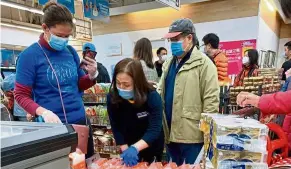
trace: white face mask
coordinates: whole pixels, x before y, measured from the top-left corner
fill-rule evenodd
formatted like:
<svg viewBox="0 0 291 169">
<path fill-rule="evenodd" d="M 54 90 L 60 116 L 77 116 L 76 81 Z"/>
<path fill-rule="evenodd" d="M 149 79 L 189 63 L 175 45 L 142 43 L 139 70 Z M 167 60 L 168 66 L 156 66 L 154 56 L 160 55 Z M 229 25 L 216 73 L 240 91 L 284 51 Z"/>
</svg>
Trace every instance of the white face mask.
<svg viewBox="0 0 291 169">
<path fill-rule="evenodd" d="M 249 57 L 244 56 L 242 60 L 242 63 L 245 65 L 249 63 Z"/>
<path fill-rule="evenodd" d="M 281 57 L 283 58 L 287 58 L 285 51 L 281 53 Z"/>
<path fill-rule="evenodd" d="M 162 61 L 165 61 L 166 60 L 168 56 L 166 55 L 162 55 L 161 58 Z"/>
</svg>

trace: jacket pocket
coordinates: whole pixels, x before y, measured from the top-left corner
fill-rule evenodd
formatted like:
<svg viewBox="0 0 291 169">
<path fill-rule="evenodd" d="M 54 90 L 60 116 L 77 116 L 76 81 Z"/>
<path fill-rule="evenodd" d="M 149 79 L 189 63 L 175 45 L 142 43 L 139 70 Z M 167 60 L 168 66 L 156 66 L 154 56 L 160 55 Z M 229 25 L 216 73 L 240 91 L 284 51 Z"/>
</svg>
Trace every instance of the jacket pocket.
<svg viewBox="0 0 291 169">
<path fill-rule="evenodd" d="M 180 129 L 178 130 L 183 133 L 182 136 L 183 140 L 186 140 L 186 142 L 192 142 L 190 143 L 200 142 L 202 139 L 202 133 L 199 128 L 199 126 L 201 115 L 201 106 L 190 106 L 192 107 L 183 108 L 182 114 L 180 117 L 180 125 L 179 123 Z"/>
<path fill-rule="evenodd" d="M 183 108 L 183 109 L 182 113 L 181 118 L 186 118 L 194 120 L 200 120 L 201 117 L 202 107 L 199 105 L 195 106 L 191 106 Z"/>
</svg>

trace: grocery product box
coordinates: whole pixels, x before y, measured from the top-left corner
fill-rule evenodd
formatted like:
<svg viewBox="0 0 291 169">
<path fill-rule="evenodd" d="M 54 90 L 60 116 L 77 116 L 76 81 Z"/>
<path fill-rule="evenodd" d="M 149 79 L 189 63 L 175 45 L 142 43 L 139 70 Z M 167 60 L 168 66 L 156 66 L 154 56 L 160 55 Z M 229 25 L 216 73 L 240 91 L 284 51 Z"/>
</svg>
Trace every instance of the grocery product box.
<svg viewBox="0 0 291 169">
<path fill-rule="evenodd" d="M 205 158 L 209 158 L 212 164 L 214 169 L 242 168 L 245 169 L 263 169 L 267 168 L 266 160 L 267 158 L 267 138 L 269 130 L 267 126 L 254 119 L 248 119 L 240 118 L 237 116 L 232 115 L 212 114 L 204 113 L 201 117 L 200 124 L 200 128 L 204 133 L 204 154 Z"/>
<path fill-rule="evenodd" d="M 206 145 L 206 149 L 208 149 L 208 144 L 212 144 L 216 148 L 224 150 L 242 151 L 246 150 L 256 152 L 265 152 L 267 144 L 268 128 L 267 126 L 253 119 L 248 119 L 238 118 L 235 116 L 228 116 L 216 114 L 203 114 L 200 124 L 200 128 L 204 133 L 204 140 Z"/>
<path fill-rule="evenodd" d="M 231 162 L 232 163 L 236 164 L 237 163 L 255 163 L 257 164 L 262 163 L 266 163 L 267 157 L 267 152 L 261 152 L 263 153 L 258 152 L 244 151 L 234 151 L 222 150 L 212 147 L 210 147 L 210 149 L 208 153 L 208 157 L 213 165 L 215 169 L 217 168 L 221 169 L 220 168 L 219 166 L 223 166 L 226 165 Z"/>
</svg>

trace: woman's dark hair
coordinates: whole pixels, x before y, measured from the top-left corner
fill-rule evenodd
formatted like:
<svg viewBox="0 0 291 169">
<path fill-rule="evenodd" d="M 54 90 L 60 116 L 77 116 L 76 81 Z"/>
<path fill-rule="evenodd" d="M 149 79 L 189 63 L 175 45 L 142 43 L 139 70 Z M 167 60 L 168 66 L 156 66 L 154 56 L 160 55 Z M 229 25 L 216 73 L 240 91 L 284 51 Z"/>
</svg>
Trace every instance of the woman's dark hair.
<svg viewBox="0 0 291 169">
<path fill-rule="evenodd" d="M 146 38 L 142 38 L 136 42 L 136 44 L 134 48 L 134 58 L 141 60 L 144 60 L 146 64 L 148 67 L 153 69 L 154 67 L 153 61 L 153 57 L 152 46 L 150 40 Z"/>
<path fill-rule="evenodd" d="M 73 28 L 73 19 L 72 15 L 68 9 L 68 8 L 55 2 L 50 2 L 46 3 L 43 9 L 44 15 L 42 21 L 42 22 L 46 24 L 49 28 L 54 26 L 58 24 L 68 24 L 72 26 Z"/>
<path fill-rule="evenodd" d="M 258 61 L 259 55 L 257 50 L 255 49 L 248 49 L 250 50 L 246 50 L 245 53 L 248 53 L 249 61 L 250 66 L 254 66 L 257 65 L 258 67 Z"/>
<path fill-rule="evenodd" d="M 134 103 L 137 107 L 143 104 L 147 101 L 147 96 L 149 92 L 155 90 L 152 85 L 148 83 L 143 71 L 142 66 L 139 60 L 135 60 L 130 58 L 126 58 L 117 63 L 116 67 L 115 65 L 112 81 L 112 83 L 110 89 L 110 95 L 112 99 L 112 103 L 115 104 L 121 103 L 122 99 L 119 95 L 117 88 L 116 79 L 118 74 L 121 73 L 125 73 L 129 75 L 133 80 L 134 99 Z"/>
</svg>

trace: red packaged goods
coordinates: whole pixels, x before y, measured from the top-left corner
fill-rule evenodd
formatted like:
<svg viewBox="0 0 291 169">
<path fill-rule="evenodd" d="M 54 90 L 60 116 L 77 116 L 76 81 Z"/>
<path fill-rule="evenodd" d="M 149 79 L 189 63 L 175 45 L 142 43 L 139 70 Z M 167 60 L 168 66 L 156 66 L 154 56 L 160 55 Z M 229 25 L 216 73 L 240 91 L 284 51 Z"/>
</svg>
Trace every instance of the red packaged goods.
<svg viewBox="0 0 291 169">
<path fill-rule="evenodd" d="M 95 164 L 100 167 L 108 161 L 108 160 L 104 158 L 100 158 L 100 159 L 94 162 L 94 164 Z"/>
<path fill-rule="evenodd" d="M 115 158 L 110 160 L 111 165 L 122 165 L 122 160 L 120 159 Z"/>
<path fill-rule="evenodd" d="M 284 158 L 286 159 L 281 159 L 281 160 L 273 164 L 268 168 L 272 169 L 277 169 L 284 168 L 288 169 L 286 168 L 291 168 L 291 158 Z"/>
<path fill-rule="evenodd" d="M 189 164 L 185 164 L 181 165 L 178 169 L 192 169 L 191 165 Z"/>
<path fill-rule="evenodd" d="M 86 94 L 93 94 L 94 93 L 94 89 L 90 88 L 86 90 L 83 92 Z"/>
<path fill-rule="evenodd" d="M 163 169 L 163 166 L 161 162 L 155 162 L 151 163 L 151 165 L 147 168 L 150 169 Z"/>
<path fill-rule="evenodd" d="M 86 110 L 86 114 L 87 116 L 91 116 L 91 112 L 90 107 L 87 107 Z"/>
<path fill-rule="evenodd" d="M 123 165 L 121 169 L 131 169 L 131 167 L 127 167 L 126 165 Z"/>
<path fill-rule="evenodd" d="M 105 91 L 100 87 L 102 86 L 96 85 L 94 86 L 95 94 L 105 93 Z"/>
<path fill-rule="evenodd" d="M 141 162 L 136 165 L 137 166 L 132 167 L 132 169 L 148 169 L 148 163 L 146 162 Z"/>
<path fill-rule="evenodd" d="M 170 162 L 164 166 L 164 169 L 177 169 L 178 167 L 176 163 Z"/>
</svg>

